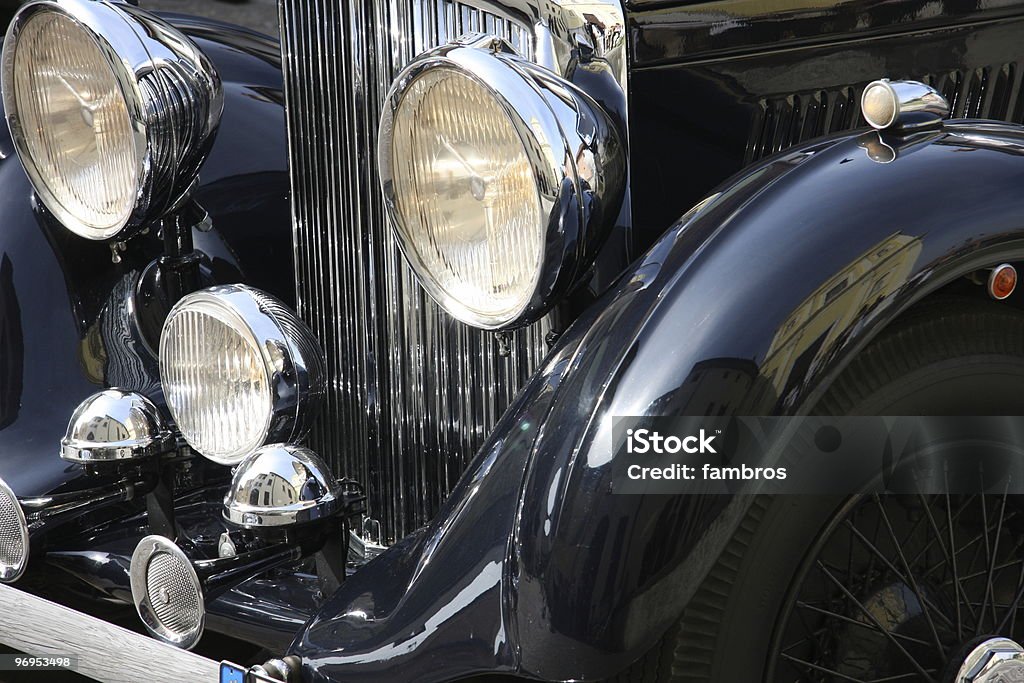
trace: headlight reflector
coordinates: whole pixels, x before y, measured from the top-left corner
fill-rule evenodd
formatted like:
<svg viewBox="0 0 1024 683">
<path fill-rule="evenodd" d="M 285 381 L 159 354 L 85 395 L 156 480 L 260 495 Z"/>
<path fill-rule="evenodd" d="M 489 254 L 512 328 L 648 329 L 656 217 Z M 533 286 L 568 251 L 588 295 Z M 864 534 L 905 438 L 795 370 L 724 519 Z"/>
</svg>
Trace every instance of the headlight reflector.
<svg viewBox="0 0 1024 683">
<path fill-rule="evenodd" d="M 6 118 L 21 161 L 42 203 L 67 228 L 84 237 L 97 240 L 122 238 L 173 208 L 187 193 L 212 144 L 224 105 L 219 77 L 209 60 L 186 36 L 154 15 L 127 4 L 78 0 L 33 0 L 20 9 L 7 32 L 2 55 L 2 91 Z"/>
<path fill-rule="evenodd" d="M 160 368 L 165 397 L 170 411 L 183 437 L 195 450 L 217 463 L 233 465 L 269 441 L 295 441 L 305 433 L 319 406 L 325 387 L 324 357 L 310 331 L 283 304 L 264 293 L 240 284 L 206 289 L 184 297 L 169 313 L 160 337 Z"/>
<path fill-rule="evenodd" d="M 410 258 L 416 261 L 440 299 L 459 303 L 465 315 L 498 323 L 515 317 L 527 306 L 536 284 L 542 257 L 545 222 L 533 169 L 513 123 L 490 94 L 476 80 L 453 68 L 436 68 L 412 83 L 395 115 L 392 166 L 396 208 L 404 219 L 396 225 Z M 459 109 L 468 105 L 474 109 L 471 118 Z"/>
<path fill-rule="evenodd" d="M 103 233 L 127 221 L 134 204 L 139 168 L 139 157 L 128 108 L 115 75 L 96 42 L 67 15 L 52 11 L 41 11 L 31 16 L 24 24 L 14 56 L 12 74 L 15 108 L 19 114 L 27 169 L 36 184 L 47 189 L 50 202 L 62 207 L 92 229 Z"/>
<path fill-rule="evenodd" d="M 378 144 L 380 182 L 399 246 L 424 289 L 453 316 L 477 328 L 498 329 L 520 326 L 540 318 L 582 275 L 618 213 L 625 187 L 624 151 L 617 128 L 600 105 L 568 81 L 511 53 L 510 49 L 489 39 L 487 50 L 463 42 L 444 46 L 419 57 L 398 75 L 384 105 Z"/>
</svg>

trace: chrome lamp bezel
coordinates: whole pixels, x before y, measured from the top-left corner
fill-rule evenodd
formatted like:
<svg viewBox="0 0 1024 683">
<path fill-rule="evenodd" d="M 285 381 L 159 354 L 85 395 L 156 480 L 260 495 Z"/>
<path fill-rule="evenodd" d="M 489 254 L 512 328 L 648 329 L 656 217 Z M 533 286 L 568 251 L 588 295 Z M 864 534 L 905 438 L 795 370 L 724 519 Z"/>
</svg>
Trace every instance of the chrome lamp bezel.
<svg viewBox="0 0 1024 683">
<path fill-rule="evenodd" d="M 67 229 L 90 240 L 125 239 L 182 203 L 188 195 L 211 148 L 223 112 L 224 100 L 221 80 L 213 64 L 189 38 L 159 17 L 127 3 L 87 0 L 32 0 L 19 10 L 8 29 L 0 58 L 0 83 L 6 118 L 16 149 L 38 198 Z M 35 165 L 28 150 L 12 82 L 19 38 L 26 25 L 37 13 L 48 11 L 58 12 L 72 20 L 99 47 L 115 77 L 132 125 L 137 178 L 134 207 L 116 225 L 105 227 L 87 225 L 59 202 Z"/>
<path fill-rule="evenodd" d="M 624 197 L 626 178 L 625 147 L 622 134 L 605 110 L 587 94 L 564 78 L 515 54 L 510 46 L 494 37 L 477 37 L 428 51 L 406 66 L 393 83 L 384 103 L 378 138 L 379 180 L 397 244 L 425 291 L 452 316 L 474 327 L 492 330 L 520 327 L 539 319 L 578 280 L 609 231 Z M 520 308 L 502 317 L 486 315 L 469 308 L 435 282 L 409 240 L 395 191 L 392 156 L 394 117 L 411 85 L 424 74 L 438 68 L 453 69 L 475 81 L 491 95 L 514 126 L 531 166 L 540 200 L 539 229 L 544 231 L 532 293 Z"/>
<path fill-rule="evenodd" d="M 160 372 L 169 411 L 180 429 L 181 416 L 174 402 L 166 370 L 166 335 L 175 316 L 197 304 L 214 306 L 225 310 L 246 328 L 260 354 L 269 392 L 271 410 L 262 429 L 262 442 L 229 458 L 205 453 L 190 441 L 185 430 L 181 430 L 183 438 L 198 452 L 216 463 L 231 466 L 236 465 L 256 449 L 268 443 L 299 441 L 307 433 L 320 408 L 326 389 L 326 363 L 322 349 L 310 330 L 281 301 L 259 290 L 240 284 L 212 287 L 187 295 L 172 308 L 164 324 L 160 344 Z"/>
</svg>

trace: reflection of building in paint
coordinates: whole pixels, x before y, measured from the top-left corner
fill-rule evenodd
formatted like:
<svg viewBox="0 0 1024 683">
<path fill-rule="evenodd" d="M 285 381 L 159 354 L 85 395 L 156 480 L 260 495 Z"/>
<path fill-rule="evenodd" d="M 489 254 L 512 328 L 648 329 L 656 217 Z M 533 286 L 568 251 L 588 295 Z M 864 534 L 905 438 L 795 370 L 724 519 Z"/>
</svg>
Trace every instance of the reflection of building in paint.
<svg viewBox="0 0 1024 683">
<path fill-rule="evenodd" d="M 24 346 L 20 310 L 14 287 L 13 276 L 13 264 L 7 255 L 0 256 L 0 429 L 13 423 L 17 417 L 20 406 L 23 383 Z"/>
<path fill-rule="evenodd" d="M 745 414 L 745 406 L 752 406 L 751 399 L 760 395 L 757 365 L 749 360 L 733 358 L 716 358 L 695 364 L 685 380 L 676 391 L 661 397 L 652 403 L 645 412 L 650 415 L 720 416 Z"/>
<path fill-rule="evenodd" d="M 705 360 L 694 365 L 683 382 L 675 390 L 656 399 L 644 410 L 644 414 L 655 416 L 729 416 L 757 414 L 775 404 L 773 389 L 758 372 L 758 366 L 749 359 L 723 357 Z"/>
<path fill-rule="evenodd" d="M 160 391 L 156 357 L 142 342 L 130 303 L 134 300 L 136 290 L 139 285 L 139 272 L 133 271 L 124 276 L 115 284 L 95 321 L 86 328 L 80 347 L 80 361 L 89 381 L 101 386 L 113 386 L 151 396 L 157 395 Z"/>
<path fill-rule="evenodd" d="M 850 327 L 863 313 L 897 290 L 907 279 L 921 250 L 920 240 L 897 233 L 879 242 L 813 292 L 780 326 L 761 367 L 762 374 L 776 390 L 783 402 L 796 383 L 813 372 L 823 360 L 819 355 L 822 349 L 832 349 L 837 337 Z"/>
</svg>

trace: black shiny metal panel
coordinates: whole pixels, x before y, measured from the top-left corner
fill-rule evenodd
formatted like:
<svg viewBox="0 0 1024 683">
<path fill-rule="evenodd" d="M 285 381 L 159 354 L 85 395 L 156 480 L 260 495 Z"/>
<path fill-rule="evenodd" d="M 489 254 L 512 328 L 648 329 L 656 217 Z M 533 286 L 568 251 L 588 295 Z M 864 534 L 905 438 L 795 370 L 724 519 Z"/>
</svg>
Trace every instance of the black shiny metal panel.
<svg viewBox="0 0 1024 683">
<path fill-rule="evenodd" d="M 928 80 L 949 98 L 955 118 L 983 116 L 1012 121 L 1021 121 L 1021 31 L 1024 27 L 1024 13 L 1023 0 L 986 1 L 979 4 L 979 22 L 966 5 L 948 5 L 935 15 L 924 0 L 895 0 L 881 3 L 860 0 L 798 10 L 799 0 L 786 0 L 778 6 L 792 7 L 799 17 L 779 12 L 776 4 L 741 0 L 717 4 L 715 13 L 695 4 L 633 13 L 630 17 L 632 56 L 630 79 L 630 111 L 631 196 L 638 252 L 658 238 L 666 226 L 744 166 L 813 137 L 866 126 L 860 114 L 859 98 L 864 85 L 878 78 Z"/>
<path fill-rule="evenodd" d="M 753 162 L 794 145 L 818 136 L 855 129 L 864 126 L 860 111 L 860 98 L 864 87 L 847 86 L 839 89 L 799 93 L 777 98 L 762 98 L 759 102 L 760 108 L 752 128 L 743 163 Z M 938 75 L 920 75 L 921 79 L 941 92 L 951 105 L 953 118 L 986 118 L 1024 123 L 1024 94 L 1021 90 L 1022 75 L 1017 63 L 1006 63 L 966 70 L 962 69 Z"/>
<path fill-rule="evenodd" d="M 326 351 L 330 381 L 326 410 L 311 435 L 311 446 L 331 462 L 337 473 L 364 482 L 370 494 L 369 515 L 381 521 L 387 539 L 399 539 L 431 518 L 517 390 L 546 353 L 544 323 L 511 334 L 509 355 L 502 356 L 496 335 L 475 331 L 447 316 L 420 290 L 391 237 L 378 185 L 375 152 L 380 106 L 395 73 L 418 53 L 473 29 L 499 33 L 527 56 L 531 51 L 529 34 L 522 27 L 462 3 L 440 0 L 357 0 L 335 3 L 282 0 L 282 47 L 288 108 L 298 312 L 320 339 Z"/>
</svg>

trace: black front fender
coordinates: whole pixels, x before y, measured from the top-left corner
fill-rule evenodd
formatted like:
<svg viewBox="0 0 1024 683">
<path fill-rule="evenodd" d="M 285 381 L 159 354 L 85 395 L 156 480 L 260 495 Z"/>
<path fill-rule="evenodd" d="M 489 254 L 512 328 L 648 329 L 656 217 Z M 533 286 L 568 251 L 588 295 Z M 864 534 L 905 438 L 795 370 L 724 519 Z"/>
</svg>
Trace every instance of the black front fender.
<svg viewBox="0 0 1024 683">
<path fill-rule="evenodd" d="M 735 177 L 678 222 L 623 278 L 568 331 L 491 437 L 438 517 L 424 530 L 384 554 L 343 586 L 292 645 L 315 680 L 448 680 L 479 671 L 513 671 L 549 680 L 605 678 L 645 653 L 678 616 L 745 511 L 745 500 L 722 497 L 630 496 L 611 494 L 612 417 L 630 415 L 780 415 L 806 412 L 858 350 L 910 305 L 941 286 L 988 265 L 1024 258 L 1024 133 L 1019 127 L 964 121 L 896 143 L 873 132 L 824 140 L 786 153 Z"/>
<path fill-rule="evenodd" d="M 611 300 L 631 295 L 638 309 L 629 323 L 617 329 L 585 371 L 576 373 L 554 404 L 546 424 L 563 426 L 538 440 L 524 490 L 514 584 L 522 609 L 517 629 L 523 641 L 521 668 L 548 678 L 596 678 L 623 667 L 649 648 L 678 616 L 746 510 L 747 498 L 611 495 L 612 417 L 635 415 L 786 415 L 806 413 L 859 350 L 911 304 L 949 283 L 982 268 L 1024 258 L 1024 128 L 965 121 L 898 142 L 872 132 L 826 141 L 787 153 L 734 179 L 676 226 L 640 261 Z"/>
</svg>

